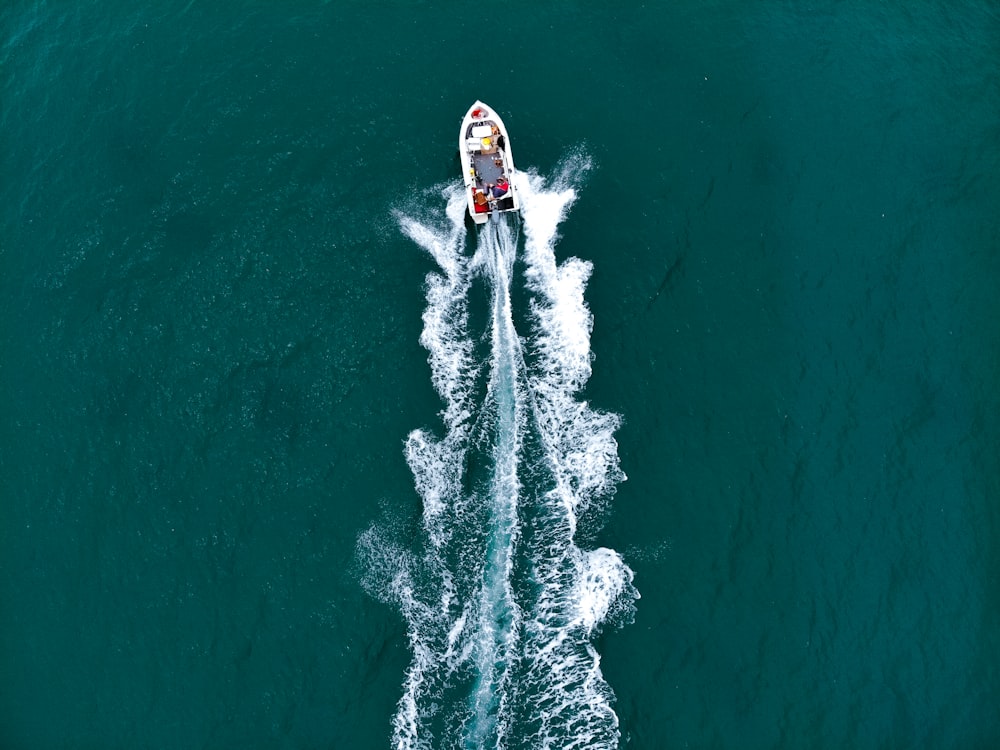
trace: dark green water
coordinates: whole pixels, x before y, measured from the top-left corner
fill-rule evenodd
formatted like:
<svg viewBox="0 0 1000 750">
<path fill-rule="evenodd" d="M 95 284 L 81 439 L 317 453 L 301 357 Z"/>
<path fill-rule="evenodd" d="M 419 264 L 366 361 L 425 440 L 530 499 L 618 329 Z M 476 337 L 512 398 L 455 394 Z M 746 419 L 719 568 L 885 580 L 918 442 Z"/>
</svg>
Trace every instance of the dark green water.
<svg viewBox="0 0 1000 750">
<path fill-rule="evenodd" d="M 993 748 L 1000 745 L 1000 206 L 1000 12 L 994 2 L 800 3 L 679 2 L 601 9 L 588 3 L 506 4 L 487 12 L 459 4 L 329 2 L 99 4 L 9 1 L 0 6 L 0 740 L 3 748 L 386 748 L 410 656 L 403 617 L 364 592 L 356 539 L 375 521 L 415 530 L 422 510 L 401 446 L 414 427 L 442 431 L 421 336 L 424 276 L 435 264 L 400 231 L 392 211 L 443 211 L 434 185 L 458 178 L 458 119 L 477 97 L 498 108 L 510 129 L 518 165 L 546 174 L 582 144 L 594 161 L 555 252 L 591 260 L 594 372 L 584 396 L 593 406 L 623 415 L 618 451 L 626 474 L 602 526 L 581 543 L 613 547 L 626 558 L 641 594 L 633 623 L 598 639 L 603 675 L 615 693 L 623 747 Z"/>
</svg>

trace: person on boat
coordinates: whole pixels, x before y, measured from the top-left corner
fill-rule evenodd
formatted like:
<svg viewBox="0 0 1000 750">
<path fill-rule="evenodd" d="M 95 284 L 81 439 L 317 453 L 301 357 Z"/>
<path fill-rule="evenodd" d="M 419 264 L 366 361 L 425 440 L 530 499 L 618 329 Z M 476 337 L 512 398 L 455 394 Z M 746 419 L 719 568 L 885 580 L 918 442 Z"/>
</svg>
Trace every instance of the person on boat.
<svg viewBox="0 0 1000 750">
<path fill-rule="evenodd" d="M 499 177 L 497 184 L 491 187 L 491 191 L 493 198 L 500 198 L 507 194 L 509 189 L 509 185 L 505 177 Z"/>
</svg>

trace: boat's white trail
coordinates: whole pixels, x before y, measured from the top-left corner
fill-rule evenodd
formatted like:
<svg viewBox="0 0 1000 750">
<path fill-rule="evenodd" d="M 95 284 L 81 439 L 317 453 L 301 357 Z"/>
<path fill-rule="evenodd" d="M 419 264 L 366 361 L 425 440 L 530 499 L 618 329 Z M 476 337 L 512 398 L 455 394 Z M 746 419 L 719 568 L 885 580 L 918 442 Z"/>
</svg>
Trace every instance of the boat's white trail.
<svg viewBox="0 0 1000 750">
<path fill-rule="evenodd" d="M 496 220 L 480 230 L 478 250 L 473 262 L 483 269 L 492 289 L 491 370 L 485 403 L 493 410 L 488 437 L 492 438 L 492 467 L 488 494 L 480 500 L 489 508 L 487 542 L 478 607 L 477 631 L 474 643 L 477 678 L 472 700 L 472 711 L 467 727 L 466 745 L 469 749 L 502 745 L 506 728 L 502 722 L 501 701 L 508 693 L 512 666 L 517 655 L 517 635 L 520 623 L 520 612 L 512 586 L 513 559 L 518 530 L 519 466 L 524 419 L 522 361 L 520 345 L 512 319 L 510 285 L 515 247 L 509 221 Z"/>
<path fill-rule="evenodd" d="M 428 275 L 422 344 L 428 349 L 434 385 L 443 399 L 444 438 L 417 429 L 407 439 L 406 452 L 423 504 L 424 541 L 403 540 L 375 525 L 359 541 L 367 589 L 402 609 L 413 657 L 393 725 L 393 746 L 399 750 L 426 748 L 617 748 L 619 733 L 611 689 L 603 679 L 592 639 L 609 618 L 620 624 L 628 619 L 637 598 L 630 569 L 613 549 L 582 550 L 575 541 L 579 521 L 612 494 L 622 475 L 613 434 L 620 421 L 616 415 L 598 412 L 576 398 L 589 376 L 591 315 L 582 297 L 592 265 L 573 258 L 558 265 L 553 254 L 558 227 L 575 197 L 575 184 L 590 165 L 584 156 L 568 158 L 561 174 L 549 181 L 522 172 L 515 175 L 522 200 L 523 244 L 518 236 L 519 220 L 502 214 L 480 228 L 472 257 L 465 252 L 465 195 L 461 185 L 445 189 L 447 219 L 436 224 L 400 214 L 397 218 L 403 232 L 433 256 L 441 271 Z M 489 311 L 487 337 L 471 330 L 470 301 L 484 288 Z M 516 330 L 510 290 L 520 281 L 531 306 L 517 315 L 531 321 L 522 339 Z"/>
</svg>

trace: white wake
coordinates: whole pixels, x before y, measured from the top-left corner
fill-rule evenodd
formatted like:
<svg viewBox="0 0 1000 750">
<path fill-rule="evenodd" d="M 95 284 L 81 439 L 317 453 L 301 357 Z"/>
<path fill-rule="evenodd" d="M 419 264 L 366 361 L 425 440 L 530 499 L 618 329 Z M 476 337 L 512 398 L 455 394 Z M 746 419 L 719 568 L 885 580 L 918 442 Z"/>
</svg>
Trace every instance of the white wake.
<svg viewBox="0 0 1000 750">
<path fill-rule="evenodd" d="M 610 687 L 602 677 L 593 638 L 610 616 L 617 625 L 629 620 L 637 597 L 631 571 L 615 550 L 582 550 L 575 541 L 579 519 L 609 498 L 622 479 L 614 436 L 619 417 L 595 410 L 577 397 L 591 374 L 590 334 L 593 319 L 583 297 L 592 264 L 573 258 L 557 264 L 554 252 L 558 228 L 574 199 L 578 176 L 589 168 L 587 157 L 575 156 L 552 181 L 520 172 L 514 185 L 522 197 L 523 229 L 516 217 L 500 215 L 479 230 L 473 255 L 466 253 L 465 200 L 461 185 L 445 188 L 446 216 L 437 224 L 398 214 L 400 230 L 434 257 L 440 270 L 427 276 L 422 344 L 428 349 L 433 383 L 443 400 L 444 437 L 416 429 L 406 440 L 406 456 L 423 502 L 423 540 L 402 540 L 376 525 L 363 534 L 358 545 L 368 591 L 399 606 L 407 623 L 412 658 L 393 725 L 394 748 L 615 748 L 620 735 Z M 485 286 L 489 336 L 470 330 L 470 301 Z M 529 330 L 518 334 L 510 290 L 520 281 L 529 301 L 519 318 Z"/>
</svg>

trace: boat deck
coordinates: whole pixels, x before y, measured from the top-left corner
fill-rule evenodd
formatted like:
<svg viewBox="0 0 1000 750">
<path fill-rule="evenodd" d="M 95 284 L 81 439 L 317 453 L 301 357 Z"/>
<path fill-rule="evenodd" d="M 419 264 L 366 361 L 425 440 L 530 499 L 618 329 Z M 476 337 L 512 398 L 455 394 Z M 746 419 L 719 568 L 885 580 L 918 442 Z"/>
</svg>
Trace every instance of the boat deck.
<svg viewBox="0 0 1000 750">
<path fill-rule="evenodd" d="M 490 154 L 475 153 L 471 155 L 473 165 L 476 171 L 477 187 L 484 189 L 487 183 L 491 183 L 496 184 L 500 176 L 507 176 L 503 167 L 499 152 Z"/>
</svg>

